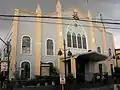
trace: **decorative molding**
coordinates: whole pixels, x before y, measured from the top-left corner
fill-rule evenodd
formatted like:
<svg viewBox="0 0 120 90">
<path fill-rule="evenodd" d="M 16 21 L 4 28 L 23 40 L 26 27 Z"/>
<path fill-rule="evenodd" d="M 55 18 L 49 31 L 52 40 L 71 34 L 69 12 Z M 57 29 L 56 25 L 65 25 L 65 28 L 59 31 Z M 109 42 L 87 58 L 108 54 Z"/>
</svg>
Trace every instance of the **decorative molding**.
<svg viewBox="0 0 120 90">
<path fill-rule="evenodd" d="M 45 41 L 45 56 L 55 56 L 55 40 L 51 38 L 47 38 Z M 47 40 L 49 39 L 53 41 L 53 55 L 47 55 Z"/>
<path fill-rule="evenodd" d="M 32 65 L 30 61 L 28 60 L 22 60 L 20 63 L 20 67 L 19 65 L 20 69 L 20 77 L 21 75 L 21 68 L 22 70 L 21 66 L 23 62 L 28 62 L 30 65 L 30 79 L 31 77 L 31 72 L 32 70 L 31 65 Z"/>
<path fill-rule="evenodd" d="M 51 60 L 44 63 L 52 63 L 55 68 L 55 62 Z"/>
<path fill-rule="evenodd" d="M 84 49 L 84 50 L 87 50 L 88 49 L 88 38 L 86 33 L 84 27 L 82 26 L 82 24 L 80 24 L 80 22 L 77 22 L 77 23 L 79 26 L 78 27 L 71 26 L 72 22 L 73 24 L 76 23 L 75 21 L 71 21 L 67 27 L 66 29 L 67 29 L 65 34 L 66 34 L 65 37 L 66 37 L 66 42 L 67 42 L 67 34 L 69 32 L 71 33 L 71 37 L 72 37 L 72 33 L 74 32 L 76 34 L 76 41 L 77 41 L 77 44 L 78 44 L 78 41 L 77 41 L 77 36 L 79 34 L 81 35 L 81 44 L 84 44 L 82 43 L 82 36 L 85 35 L 86 38 L 87 49 Z M 79 32 L 75 32 L 72 29 L 74 29 L 74 28 L 82 28 L 82 33 L 79 31 Z M 73 41 L 72 41 L 72 38 L 71 38 L 71 43 L 73 47 Z M 78 49 L 80 49 L 79 47 Z M 83 48 L 80 48 L 83 49 Z M 78 45 L 77 46 L 78 47 Z M 73 28 L 74 27 L 74 28 Z M 83 46 L 82 46 L 83 47 Z"/>
<path fill-rule="evenodd" d="M 32 55 L 32 39 L 30 35 L 22 35 L 20 45 L 20 54 L 25 55 Z M 22 53 L 22 40 L 24 36 L 30 37 L 30 54 L 28 54 Z"/>
<path fill-rule="evenodd" d="M 35 14 L 37 13 L 33 12 L 27 10 L 23 10 L 19 9 L 19 13 L 32 15 L 37 15 Z"/>
</svg>

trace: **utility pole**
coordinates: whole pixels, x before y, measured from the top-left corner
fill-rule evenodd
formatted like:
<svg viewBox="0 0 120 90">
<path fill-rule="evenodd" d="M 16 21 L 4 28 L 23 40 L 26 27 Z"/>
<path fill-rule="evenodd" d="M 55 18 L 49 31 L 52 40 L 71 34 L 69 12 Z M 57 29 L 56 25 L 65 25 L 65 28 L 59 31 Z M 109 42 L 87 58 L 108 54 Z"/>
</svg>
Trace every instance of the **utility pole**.
<svg viewBox="0 0 120 90">
<path fill-rule="evenodd" d="M 67 78 L 66 67 L 66 47 L 65 38 L 64 40 L 64 58 L 65 62 L 64 60 L 65 68 L 65 77 L 66 81 L 65 86 L 65 90 L 67 90 L 67 80 L 66 76 Z"/>
<path fill-rule="evenodd" d="M 100 14 L 100 17 L 104 30 L 106 29 L 104 23 L 103 24 L 102 14 Z"/>
<path fill-rule="evenodd" d="M 68 89 L 67 85 L 68 87 L 67 79 L 67 74 L 66 70 L 67 72 L 66 68 L 67 70 L 66 65 L 67 61 L 66 63 L 67 59 L 66 61 L 67 57 L 66 56 L 66 51 L 67 51 L 66 47 L 65 38 L 63 42 L 64 48 L 63 47 L 64 51 L 63 49 L 64 55 L 63 54 L 61 50 L 59 50 L 58 55 L 61 55 L 59 56 L 63 55 L 64 59 L 63 57 L 64 61 L 62 62 L 64 62 L 65 70 L 65 74 L 64 78 L 65 76 L 65 81 L 64 86 L 62 83 L 62 90 L 68 90 Z M 71 53 L 69 49 L 67 56 L 68 55 L 70 58 L 72 55 L 72 51 Z"/>
<path fill-rule="evenodd" d="M 8 62 L 7 75 L 7 80 L 9 80 L 9 74 L 10 62 L 9 58 L 10 56 L 10 42 L 7 42 L 7 52 Z"/>
<path fill-rule="evenodd" d="M 102 32 L 102 37 L 103 41 L 102 39 L 102 45 L 104 54 L 106 54 L 106 48 L 107 50 L 106 45 L 106 40 L 105 33 L 106 29 L 104 24 L 103 21 L 102 14 L 100 14 L 100 18 L 103 29 Z"/>
</svg>

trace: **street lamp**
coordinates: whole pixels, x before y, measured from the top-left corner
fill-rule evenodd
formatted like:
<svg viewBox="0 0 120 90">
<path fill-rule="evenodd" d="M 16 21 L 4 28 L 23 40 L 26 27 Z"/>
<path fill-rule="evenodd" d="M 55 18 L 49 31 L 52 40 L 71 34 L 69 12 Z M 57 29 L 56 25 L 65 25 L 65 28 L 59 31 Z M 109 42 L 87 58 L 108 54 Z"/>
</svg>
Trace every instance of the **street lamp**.
<svg viewBox="0 0 120 90">
<path fill-rule="evenodd" d="M 63 60 L 64 58 L 63 62 L 64 60 L 65 70 L 65 79 L 66 81 L 65 86 L 65 90 L 67 90 L 67 84 L 66 75 L 67 77 L 66 68 L 67 70 L 66 65 L 66 58 L 67 60 L 66 53 L 67 50 L 66 47 L 65 39 L 63 44 L 64 46 L 63 53 L 64 51 L 64 56 Z M 58 52 L 59 57 L 60 56 L 63 55 L 61 48 Z M 69 57 L 73 55 L 72 54 L 70 50 L 69 49 L 68 54 Z"/>
</svg>

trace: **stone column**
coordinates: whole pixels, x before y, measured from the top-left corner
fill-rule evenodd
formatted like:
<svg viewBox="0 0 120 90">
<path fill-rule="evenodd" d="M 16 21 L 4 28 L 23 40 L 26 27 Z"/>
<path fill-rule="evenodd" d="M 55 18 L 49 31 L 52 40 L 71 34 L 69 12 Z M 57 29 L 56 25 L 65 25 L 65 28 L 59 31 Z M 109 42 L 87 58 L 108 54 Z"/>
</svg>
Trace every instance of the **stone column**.
<svg viewBox="0 0 120 90">
<path fill-rule="evenodd" d="M 17 57 L 16 59 L 17 53 L 17 40 L 18 26 L 18 17 L 14 17 L 13 20 L 12 33 L 11 46 L 11 54 L 10 67 L 10 78 L 13 78 L 14 76 L 15 68 Z M 14 15 L 17 15 L 15 16 L 19 15 L 19 9 L 15 9 L 14 11 Z"/>
<path fill-rule="evenodd" d="M 76 79 L 76 59 L 75 58 L 71 58 L 71 72 Z"/>
</svg>

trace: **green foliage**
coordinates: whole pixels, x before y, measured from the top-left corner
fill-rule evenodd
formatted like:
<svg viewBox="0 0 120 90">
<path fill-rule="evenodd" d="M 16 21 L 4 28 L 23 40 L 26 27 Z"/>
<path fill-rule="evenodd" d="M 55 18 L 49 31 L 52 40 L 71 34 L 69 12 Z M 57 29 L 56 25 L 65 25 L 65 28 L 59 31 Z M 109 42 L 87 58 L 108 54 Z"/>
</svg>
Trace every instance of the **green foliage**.
<svg viewBox="0 0 120 90">
<path fill-rule="evenodd" d="M 20 78 L 19 71 L 15 71 L 14 76 L 15 76 L 15 80 L 20 80 Z"/>
<path fill-rule="evenodd" d="M 52 66 L 50 68 L 50 76 L 37 76 L 34 78 L 30 80 L 29 81 L 29 85 L 32 85 L 30 84 L 35 85 L 36 85 L 40 83 L 40 85 L 45 85 L 46 82 L 51 85 L 53 81 L 54 82 L 56 83 L 54 84 L 59 84 L 60 80 L 59 82 L 59 71 L 57 70 L 58 69 Z"/>
<path fill-rule="evenodd" d="M 32 80 L 27 81 L 27 85 L 36 85 L 40 83 L 40 85 L 45 85 L 45 83 L 48 83 L 48 85 L 51 85 L 53 81 L 54 82 L 57 84 L 59 84 L 59 77 L 47 76 L 40 76 L 42 77 L 37 78 L 39 77 L 35 78 L 31 79 Z"/>
<path fill-rule="evenodd" d="M 57 68 L 55 67 L 53 67 L 49 68 L 52 69 L 50 71 L 50 75 L 54 77 L 55 75 L 56 77 L 59 76 L 59 72 Z"/>
<path fill-rule="evenodd" d="M 68 83 L 74 83 L 75 82 L 75 78 L 74 78 L 73 74 L 69 73 L 67 77 L 66 78 Z"/>
<path fill-rule="evenodd" d="M 55 82 L 56 85 L 59 85 L 60 83 L 59 79 L 60 81 L 59 73 L 58 69 L 55 67 L 51 66 L 50 69 L 50 76 L 35 76 L 37 77 L 30 79 L 32 80 L 28 80 L 24 81 L 26 85 L 31 85 L 32 87 L 32 85 L 36 86 L 37 84 L 44 85 L 46 84 L 44 83 L 48 83 L 48 85 L 51 85 L 53 81 L 54 82 Z M 73 75 L 72 74 L 68 74 L 67 78 L 66 76 L 67 83 L 72 84 L 75 82 L 75 79 Z M 15 76 L 17 80 L 20 80 L 19 76 L 19 72 L 15 72 Z"/>
</svg>

